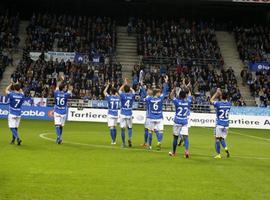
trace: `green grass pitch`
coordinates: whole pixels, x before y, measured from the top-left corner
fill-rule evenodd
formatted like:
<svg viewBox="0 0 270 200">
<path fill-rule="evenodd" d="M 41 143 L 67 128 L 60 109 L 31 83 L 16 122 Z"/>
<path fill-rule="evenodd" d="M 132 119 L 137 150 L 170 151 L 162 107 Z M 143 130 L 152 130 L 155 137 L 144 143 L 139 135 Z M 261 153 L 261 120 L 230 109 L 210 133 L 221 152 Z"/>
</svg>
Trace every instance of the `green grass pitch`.
<svg viewBox="0 0 270 200">
<path fill-rule="evenodd" d="M 134 147 L 130 149 L 120 149 L 120 135 L 118 129 L 118 144 L 114 148 L 110 144 L 109 133 L 105 123 L 90 123 L 68 122 L 65 127 L 63 137 L 64 141 L 63 145 L 57 145 L 49 138 L 55 139 L 53 123 L 45 121 L 22 121 L 20 131 L 23 141 L 23 146 L 9 145 L 11 135 L 6 120 L 0 120 L 0 200 L 10 199 L 19 200 L 77 200 L 81 199 L 108 200 L 149 200 L 205 199 L 209 200 L 214 199 L 242 199 L 246 200 L 255 199 L 270 199 L 270 130 L 259 130 L 229 129 L 228 142 L 232 157 L 228 159 L 224 157 L 220 160 L 213 159 L 214 153 L 214 146 L 213 129 L 207 128 L 190 128 L 190 159 L 183 159 L 183 147 L 179 148 L 177 156 L 173 158 L 168 156 L 168 152 L 171 148 L 172 136 L 172 126 L 166 126 L 162 152 L 143 150 L 140 146 L 143 139 L 143 125 L 134 125 Z M 40 133 L 46 138 L 40 138 Z"/>
</svg>

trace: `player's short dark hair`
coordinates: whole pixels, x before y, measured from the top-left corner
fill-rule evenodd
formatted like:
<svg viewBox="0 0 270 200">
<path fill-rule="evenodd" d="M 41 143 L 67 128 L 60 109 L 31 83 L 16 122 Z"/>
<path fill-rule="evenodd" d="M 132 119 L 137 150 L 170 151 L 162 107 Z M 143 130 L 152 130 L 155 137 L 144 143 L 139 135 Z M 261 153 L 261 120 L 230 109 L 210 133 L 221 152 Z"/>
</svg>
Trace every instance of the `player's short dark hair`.
<svg viewBox="0 0 270 200">
<path fill-rule="evenodd" d="M 153 96 L 156 96 L 157 92 L 158 93 L 162 91 L 158 88 L 157 88 L 153 90 Z"/>
<path fill-rule="evenodd" d="M 182 90 L 179 92 L 179 98 L 181 99 L 185 99 L 187 94 L 186 91 Z"/>
<path fill-rule="evenodd" d="M 17 91 L 18 91 L 22 88 L 21 87 L 19 83 L 17 83 L 13 85 L 13 89 Z"/>
<path fill-rule="evenodd" d="M 112 89 L 110 91 L 112 95 L 115 95 L 117 92 L 118 91 L 114 88 L 110 88 Z"/>
<path fill-rule="evenodd" d="M 222 100 L 228 100 L 229 95 L 228 92 L 222 92 L 222 95 L 221 96 Z"/>
<path fill-rule="evenodd" d="M 66 85 L 67 84 L 61 83 L 59 86 L 59 90 L 62 91 L 65 89 Z"/>
<path fill-rule="evenodd" d="M 130 92 L 130 86 L 126 85 L 124 87 L 124 92 L 126 93 Z"/>
</svg>

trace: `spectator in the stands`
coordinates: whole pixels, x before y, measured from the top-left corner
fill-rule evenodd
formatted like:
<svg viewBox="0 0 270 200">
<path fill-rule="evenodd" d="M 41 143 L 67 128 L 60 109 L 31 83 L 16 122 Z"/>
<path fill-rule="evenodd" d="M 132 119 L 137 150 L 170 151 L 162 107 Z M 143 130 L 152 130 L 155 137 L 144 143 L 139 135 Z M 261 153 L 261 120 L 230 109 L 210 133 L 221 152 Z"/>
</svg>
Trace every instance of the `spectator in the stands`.
<svg viewBox="0 0 270 200">
<path fill-rule="evenodd" d="M 267 56 L 270 52 L 270 29 L 269 25 L 252 25 L 254 26 L 244 27 L 245 26 L 236 27 L 234 30 L 235 35 L 238 49 L 240 57 L 242 60 L 247 62 L 264 61 L 267 59 Z"/>
<path fill-rule="evenodd" d="M 64 15 L 35 14 L 34 14 L 33 15 L 27 28 L 27 32 L 26 45 L 28 50 L 37 51 L 67 51 L 65 52 L 75 51 L 83 53 L 87 53 L 94 59 L 98 59 L 102 56 L 113 53 L 115 47 L 116 29 L 115 21 L 110 18 L 106 17 L 87 17 Z"/>
<path fill-rule="evenodd" d="M 190 88 L 192 92 L 195 97 L 195 102 L 199 104 L 208 103 L 210 92 L 214 91 L 218 86 L 224 90 L 228 91 L 231 99 L 236 105 L 241 98 L 241 94 L 239 89 L 237 85 L 237 81 L 232 68 L 231 67 L 226 70 L 222 69 L 220 74 L 210 65 L 204 68 L 196 66 L 192 67 L 180 66 L 172 65 L 163 65 L 165 64 L 157 65 L 158 64 L 153 65 L 147 64 L 149 65 L 140 65 L 142 66 L 135 65 L 133 71 L 133 77 L 138 77 L 142 68 L 144 73 L 143 82 L 146 86 L 150 86 L 155 87 L 162 85 L 162 76 L 166 73 L 169 77 L 169 87 L 172 88 L 176 85 L 177 91 L 181 89 L 182 82 L 184 79 L 191 83 Z M 163 74 L 159 73 L 162 71 L 167 72 Z M 138 83 L 133 85 L 135 89 Z"/>
<path fill-rule="evenodd" d="M 73 85 L 74 88 L 73 93 L 73 98 L 84 98 L 99 99 L 103 98 L 102 93 L 104 86 L 107 80 L 115 81 L 115 86 L 117 87 L 121 84 L 122 78 L 121 66 L 112 63 L 106 64 L 76 64 L 69 61 L 65 62 L 61 61 L 47 61 L 40 59 L 36 61 L 28 60 L 21 61 L 18 66 L 16 71 L 11 76 L 14 80 L 18 80 L 21 82 L 27 96 L 44 97 L 53 97 L 53 92 L 56 86 L 57 77 L 61 74 L 65 74 L 66 79 L 65 81 Z"/>
<path fill-rule="evenodd" d="M 0 16 L 0 78 L 1 80 L 6 67 L 11 64 L 12 66 L 13 64 L 13 54 L 14 50 L 17 50 L 20 40 L 18 36 L 19 22 L 19 14 L 17 13 L 13 16 L 9 10 L 6 10 L 2 11 L 1 9 Z"/>
<path fill-rule="evenodd" d="M 168 57 L 178 57 L 182 60 L 187 61 L 195 61 L 199 59 L 204 60 L 212 60 L 214 59 L 223 62 L 219 47 L 218 46 L 214 28 L 214 22 L 190 21 L 184 18 L 177 20 L 152 20 L 148 19 L 146 20 L 138 19 L 136 26 L 137 31 L 138 35 L 138 54 L 143 55 L 146 59 L 153 57 L 157 58 Z"/>
</svg>

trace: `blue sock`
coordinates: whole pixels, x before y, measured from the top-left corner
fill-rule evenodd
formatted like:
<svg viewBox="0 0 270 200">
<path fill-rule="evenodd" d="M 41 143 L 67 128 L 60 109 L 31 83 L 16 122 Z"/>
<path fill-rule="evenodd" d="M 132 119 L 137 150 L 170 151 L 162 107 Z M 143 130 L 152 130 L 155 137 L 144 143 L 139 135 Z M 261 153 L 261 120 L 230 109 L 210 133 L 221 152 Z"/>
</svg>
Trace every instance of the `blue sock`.
<svg viewBox="0 0 270 200">
<path fill-rule="evenodd" d="M 62 139 L 63 128 L 64 127 L 60 126 L 60 138 Z"/>
<path fill-rule="evenodd" d="M 145 129 L 144 136 L 144 142 L 146 145 L 148 138 L 149 133 L 148 129 Z"/>
<path fill-rule="evenodd" d="M 114 129 L 112 128 L 110 128 L 110 135 L 113 142 L 114 140 Z"/>
<path fill-rule="evenodd" d="M 14 138 L 17 139 L 19 138 L 18 133 L 16 130 L 16 128 L 10 128 L 11 131 Z"/>
<path fill-rule="evenodd" d="M 115 142 L 116 141 L 117 131 L 115 127 L 113 130 L 113 141 Z"/>
<path fill-rule="evenodd" d="M 173 138 L 174 136 L 173 141 L 173 153 L 177 152 L 176 151 L 177 146 L 178 142 L 178 136 L 175 136 L 174 134 Z"/>
<path fill-rule="evenodd" d="M 60 126 L 56 126 L 56 127 L 57 140 L 59 140 L 61 137 L 61 131 Z"/>
<path fill-rule="evenodd" d="M 17 139 L 20 139 L 19 133 L 18 132 L 18 128 L 15 128 L 17 135 Z"/>
<path fill-rule="evenodd" d="M 152 146 L 152 133 L 149 133 L 148 136 L 148 142 L 149 146 Z"/>
<path fill-rule="evenodd" d="M 189 150 L 189 140 L 188 136 L 184 136 L 184 140 L 185 150 Z"/>
<path fill-rule="evenodd" d="M 215 145 L 216 151 L 219 155 L 220 153 L 220 143 L 219 139 L 216 139 Z"/>
<path fill-rule="evenodd" d="M 133 139 L 132 138 L 132 128 L 128 128 L 128 132 L 129 140 Z"/>
<path fill-rule="evenodd" d="M 122 143 L 125 144 L 125 130 L 124 127 L 121 131 Z"/>
<path fill-rule="evenodd" d="M 160 141 L 161 143 L 163 140 L 163 132 L 161 132 L 159 133 Z"/>
<path fill-rule="evenodd" d="M 163 133 L 158 131 L 156 131 L 157 138 L 158 142 L 162 142 L 163 138 Z"/>
<path fill-rule="evenodd" d="M 158 143 L 159 141 L 160 143 L 160 135 L 158 131 L 156 129 L 155 131 Z"/>
<path fill-rule="evenodd" d="M 225 139 L 221 139 L 220 142 L 223 148 L 226 149 L 227 147 Z"/>
</svg>

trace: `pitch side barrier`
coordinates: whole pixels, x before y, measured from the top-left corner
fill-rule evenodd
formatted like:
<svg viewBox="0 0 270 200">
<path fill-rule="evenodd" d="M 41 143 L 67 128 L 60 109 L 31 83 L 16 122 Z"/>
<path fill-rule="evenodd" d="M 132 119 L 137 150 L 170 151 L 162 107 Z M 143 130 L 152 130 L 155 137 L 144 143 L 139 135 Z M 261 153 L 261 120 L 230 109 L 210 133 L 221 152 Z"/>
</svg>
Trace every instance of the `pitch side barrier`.
<svg viewBox="0 0 270 200">
<path fill-rule="evenodd" d="M 270 129 L 270 108 L 243 107 L 232 107 L 230 117 L 230 127 L 235 128 L 241 128 L 264 129 Z M 107 109 L 90 108 L 70 107 L 68 110 L 68 120 L 71 121 L 94 122 L 107 122 Z M 22 109 L 22 118 L 25 119 L 53 120 L 53 107 L 23 106 Z M 190 118 L 190 122 L 191 126 L 200 127 L 214 127 L 216 115 L 213 113 L 203 113 L 191 112 Z M 145 120 L 145 116 L 146 112 L 143 110 L 133 110 L 133 122 L 136 124 L 144 124 Z M 164 125 L 173 125 L 174 113 L 173 111 L 164 111 Z M 0 118 L 7 118 L 9 111 L 8 105 L 0 104 Z"/>
<path fill-rule="evenodd" d="M 270 116 L 265 115 L 263 116 L 249 115 L 239 114 L 241 115 L 235 114 L 230 114 L 230 127 L 235 128 L 240 128 L 263 129 L 270 129 Z M 96 122 L 107 122 L 107 109 L 101 109 L 89 108 L 79 109 L 74 107 L 69 109 L 68 114 L 68 120 L 71 121 Z M 192 112 L 190 116 L 190 125 L 196 127 L 214 127 L 215 123 L 216 115 L 213 113 L 196 113 Z M 145 116 L 146 112 L 139 110 L 133 110 L 133 124 L 144 124 L 145 120 Z M 164 119 L 164 125 L 173 125 L 174 113 L 175 112 L 163 111 Z M 265 108 L 268 109 L 269 114 L 270 112 L 269 108 Z M 256 108 L 259 109 L 261 108 Z"/>
<path fill-rule="evenodd" d="M 22 109 L 22 118 L 25 119 L 30 119 L 47 120 L 53 120 L 53 107 L 29 106 L 23 106 Z M 0 118 L 7 118 L 9 111 L 9 107 L 8 105 L 0 104 Z"/>
</svg>

